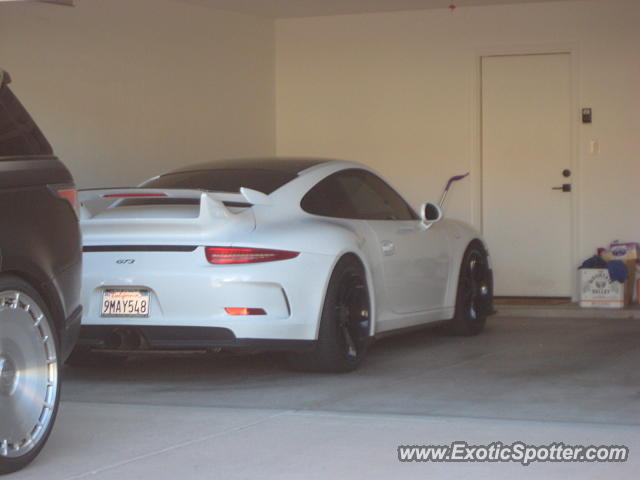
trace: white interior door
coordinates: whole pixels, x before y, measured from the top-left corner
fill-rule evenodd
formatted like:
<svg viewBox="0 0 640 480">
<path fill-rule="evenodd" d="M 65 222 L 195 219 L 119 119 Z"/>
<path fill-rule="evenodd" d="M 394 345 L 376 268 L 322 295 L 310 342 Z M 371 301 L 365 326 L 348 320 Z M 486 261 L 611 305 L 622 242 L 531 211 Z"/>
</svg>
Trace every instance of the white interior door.
<svg viewBox="0 0 640 480">
<path fill-rule="evenodd" d="M 573 176 L 565 177 L 563 171 L 571 168 L 571 54 L 534 55 L 483 57 L 482 62 L 482 164 L 483 232 L 488 242 L 493 263 L 495 279 L 495 294 L 499 296 L 571 296 L 572 269 L 571 260 L 571 192 L 551 189 L 566 184 L 572 184 Z"/>
</svg>

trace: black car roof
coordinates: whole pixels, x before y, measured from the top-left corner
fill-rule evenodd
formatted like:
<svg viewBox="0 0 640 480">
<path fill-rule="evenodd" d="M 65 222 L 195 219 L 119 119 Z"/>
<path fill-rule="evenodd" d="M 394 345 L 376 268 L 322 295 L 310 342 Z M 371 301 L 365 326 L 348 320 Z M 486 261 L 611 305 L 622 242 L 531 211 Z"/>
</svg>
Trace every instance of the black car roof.
<svg viewBox="0 0 640 480">
<path fill-rule="evenodd" d="M 174 173 L 191 172 L 202 170 L 268 170 L 296 175 L 306 169 L 322 163 L 330 162 L 331 160 L 324 158 L 294 158 L 272 157 L 262 157 L 258 158 L 233 158 L 199 163 L 176 169 L 162 175 L 166 175 Z"/>
<path fill-rule="evenodd" d="M 252 158 L 230 159 L 217 160 L 191 165 L 168 172 L 163 175 L 185 172 L 207 170 L 268 170 L 296 175 L 306 169 L 319 164 L 332 161 L 328 159 L 314 158 L 294 158 L 272 157 L 264 157 L 260 158 Z"/>
</svg>

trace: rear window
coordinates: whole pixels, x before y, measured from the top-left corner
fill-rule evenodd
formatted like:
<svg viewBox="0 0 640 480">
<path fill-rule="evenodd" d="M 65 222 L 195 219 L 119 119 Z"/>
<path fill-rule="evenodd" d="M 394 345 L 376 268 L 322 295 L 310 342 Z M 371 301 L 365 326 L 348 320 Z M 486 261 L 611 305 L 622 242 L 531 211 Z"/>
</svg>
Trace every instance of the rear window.
<svg viewBox="0 0 640 480">
<path fill-rule="evenodd" d="M 292 173 L 265 169 L 209 169 L 193 171 L 170 173 L 144 183 L 143 186 L 149 188 L 180 188 L 205 190 L 234 193 L 239 192 L 241 187 L 253 189 L 268 195 L 293 179 L 298 175 Z"/>
<path fill-rule="evenodd" d="M 42 155 L 52 155 L 52 149 L 49 143 L 31 117 L 18 100 L 7 85 L 0 87 L 0 157 Z"/>
</svg>

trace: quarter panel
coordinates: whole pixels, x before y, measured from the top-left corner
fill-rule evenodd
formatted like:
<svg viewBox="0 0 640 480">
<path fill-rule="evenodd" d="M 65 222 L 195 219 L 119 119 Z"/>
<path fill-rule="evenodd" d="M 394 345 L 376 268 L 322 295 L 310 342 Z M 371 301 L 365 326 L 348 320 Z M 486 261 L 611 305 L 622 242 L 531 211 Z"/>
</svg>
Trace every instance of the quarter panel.
<svg viewBox="0 0 640 480">
<path fill-rule="evenodd" d="M 0 237 L 1 270 L 20 273 L 32 279 L 36 279 L 41 284 L 37 286 L 52 304 L 57 321 L 62 322 L 72 313 L 79 304 L 79 286 L 81 270 L 80 235 L 75 214 L 67 201 L 53 195 L 46 186 L 0 190 L 0 201 L 2 216 L 3 230 L 9 233 Z"/>
</svg>

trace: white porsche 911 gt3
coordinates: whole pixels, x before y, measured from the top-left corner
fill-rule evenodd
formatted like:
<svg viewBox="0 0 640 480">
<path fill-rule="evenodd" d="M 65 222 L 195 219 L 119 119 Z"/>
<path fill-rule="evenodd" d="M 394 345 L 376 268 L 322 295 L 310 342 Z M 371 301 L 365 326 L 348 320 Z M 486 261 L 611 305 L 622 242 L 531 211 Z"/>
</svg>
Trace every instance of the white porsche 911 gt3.
<svg viewBox="0 0 640 480">
<path fill-rule="evenodd" d="M 211 162 L 179 169 L 150 179 L 137 188 L 79 191 L 84 249 L 83 316 L 79 347 L 104 352 L 129 352 L 133 350 L 282 350 L 294 367 L 307 370 L 348 371 L 357 367 L 374 337 L 446 319 L 455 333 L 469 335 L 479 333 L 492 309 L 492 277 L 487 248 L 479 234 L 463 222 L 443 219 L 439 205 L 426 202 L 418 215 L 398 193 L 370 169 L 357 163 L 333 160 L 263 158 Z"/>
</svg>

